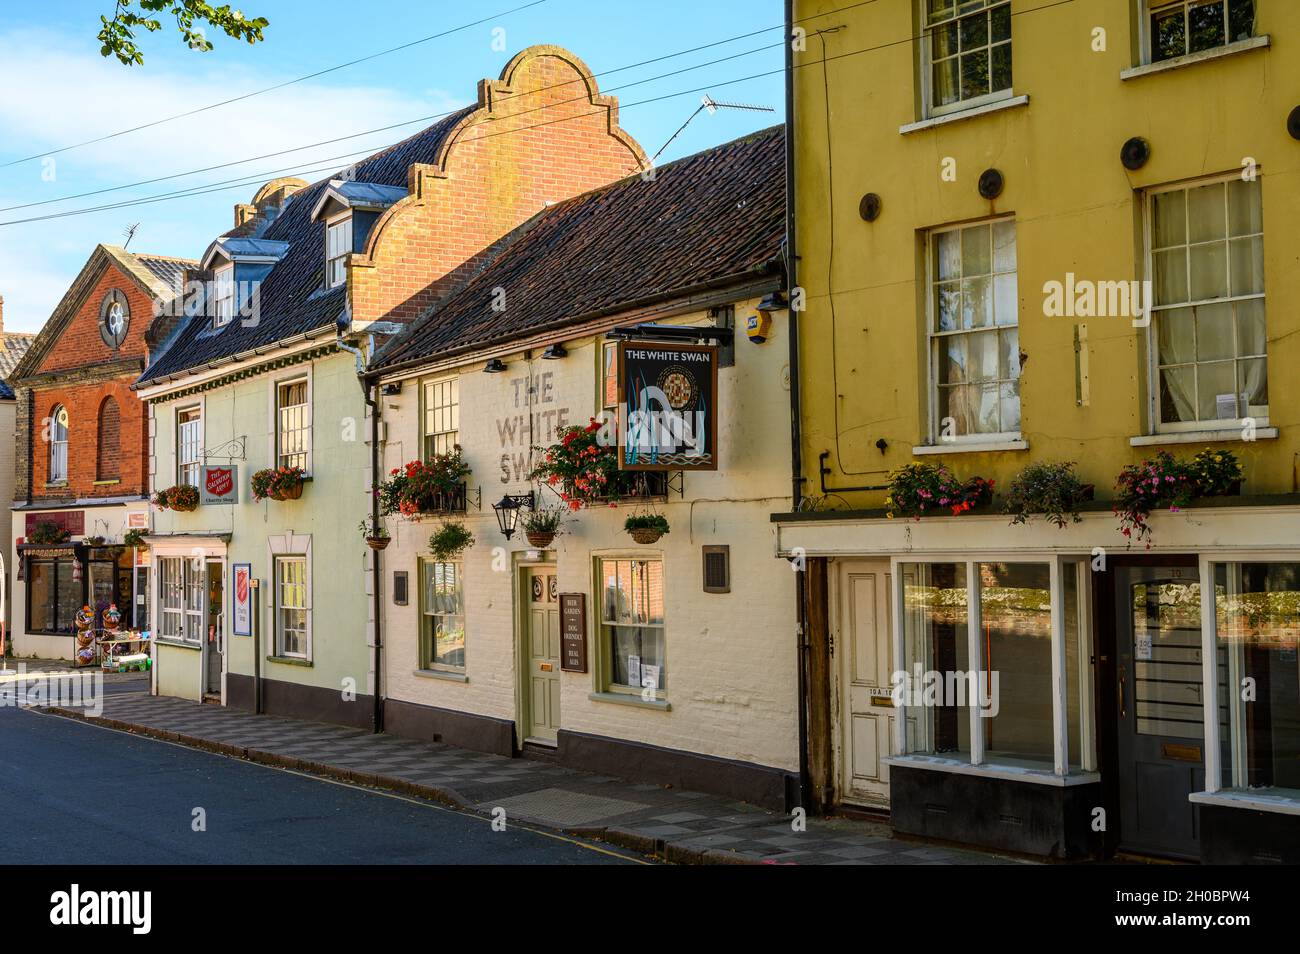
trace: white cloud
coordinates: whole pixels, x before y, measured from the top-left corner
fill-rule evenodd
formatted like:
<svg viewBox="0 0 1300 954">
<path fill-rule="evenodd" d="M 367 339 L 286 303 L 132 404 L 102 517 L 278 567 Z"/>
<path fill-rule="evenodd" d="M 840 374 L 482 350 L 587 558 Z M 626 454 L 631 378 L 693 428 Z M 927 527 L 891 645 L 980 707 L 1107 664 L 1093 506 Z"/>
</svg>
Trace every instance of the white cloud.
<svg viewBox="0 0 1300 954">
<path fill-rule="evenodd" d="M 467 101 L 435 88 L 411 92 L 347 83 L 348 73 L 339 73 L 337 86 L 314 80 L 54 156 L 54 166 L 39 160 L 0 169 L 0 209 L 225 163 L 450 111 Z M 129 69 L 58 33 L 0 29 L 0 88 L 9 92 L 0 98 L 0 163 L 75 143 L 293 79 L 292 75 L 207 65 L 182 71 Z M 123 222 L 144 223 L 131 248 L 165 254 L 196 255 L 211 238 L 230 225 L 232 204 L 252 197 L 256 184 L 204 196 L 41 222 L 0 227 L 0 295 L 5 296 L 6 326 L 11 330 L 34 330 L 44 321 L 97 242 L 120 243 Z M 335 156 L 380 149 L 421 129 L 419 124 L 175 180 L 58 203 L 0 212 L 2 221 L 121 201 L 245 176 L 286 174 L 297 169 L 342 168 L 352 160 L 331 161 Z"/>
</svg>

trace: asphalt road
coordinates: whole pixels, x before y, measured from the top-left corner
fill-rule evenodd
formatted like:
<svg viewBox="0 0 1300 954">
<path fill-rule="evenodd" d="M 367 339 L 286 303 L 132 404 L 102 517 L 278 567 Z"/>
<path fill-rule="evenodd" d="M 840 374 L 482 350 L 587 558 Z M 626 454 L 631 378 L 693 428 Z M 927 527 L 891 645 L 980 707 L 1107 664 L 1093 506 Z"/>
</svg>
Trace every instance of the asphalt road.
<svg viewBox="0 0 1300 954">
<path fill-rule="evenodd" d="M 386 795 L 11 707 L 0 708 L 0 866 L 21 864 L 627 864 L 638 860 L 628 853 L 515 827 L 495 832 L 487 820 L 416 800 Z M 203 808 L 207 830 L 193 831 L 194 809 Z"/>
</svg>

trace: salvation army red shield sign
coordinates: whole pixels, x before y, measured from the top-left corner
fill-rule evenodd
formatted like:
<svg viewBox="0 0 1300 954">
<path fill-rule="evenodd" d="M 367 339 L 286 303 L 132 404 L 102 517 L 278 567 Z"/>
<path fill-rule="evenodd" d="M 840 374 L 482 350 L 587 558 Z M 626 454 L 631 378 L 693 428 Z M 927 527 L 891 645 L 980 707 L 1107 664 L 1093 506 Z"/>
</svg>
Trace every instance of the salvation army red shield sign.
<svg viewBox="0 0 1300 954">
<path fill-rule="evenodd" d="M 238 502 L 238 468 L 234 464 L 219 466 L 202 466 L 200 482 L 201 502 L 204 505 L 232 505 Z"/>
</svg>

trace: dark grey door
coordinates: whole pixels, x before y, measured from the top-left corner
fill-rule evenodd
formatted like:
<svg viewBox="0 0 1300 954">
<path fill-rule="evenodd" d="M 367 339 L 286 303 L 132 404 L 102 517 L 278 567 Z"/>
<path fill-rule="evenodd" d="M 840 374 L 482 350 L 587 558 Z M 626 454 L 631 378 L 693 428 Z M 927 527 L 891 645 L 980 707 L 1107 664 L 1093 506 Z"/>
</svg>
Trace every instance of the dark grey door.
<svg viewBox="0 0 1300 954">
<path fill-rule="evenodd" d="M 1132 567 L 1116 569 L 1117 718 L 1121 823 L 1119 845 L 1122 851 L 1190 859 L 1198 857 L 1198 809 L 1187 798 L 1191 792 L 1204 790 L 1202 653 L 1199 579 L 1196 567 Z"/>
</svg>

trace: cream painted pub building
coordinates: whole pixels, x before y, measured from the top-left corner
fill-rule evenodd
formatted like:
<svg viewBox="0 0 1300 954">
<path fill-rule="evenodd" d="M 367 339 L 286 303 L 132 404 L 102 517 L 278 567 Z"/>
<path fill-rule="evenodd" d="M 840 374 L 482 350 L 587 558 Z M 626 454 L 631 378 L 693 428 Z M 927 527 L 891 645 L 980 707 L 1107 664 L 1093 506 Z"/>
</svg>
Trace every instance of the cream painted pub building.
<svg viewBox="0 0 1300 954">
<path fill-rule="evenodd" d="M 511 236 L 482 272 L 379 354 L 376 364 L 387 428 L 384 473 L 459 446 L 470 468 L 463 504 L 449 514 L 387 519 L 393 543 L 384 552 L 385 723 L 388 731 L 506 754 L 549 752 L 563 764 L 648 781 L 712 791 L 784 810 L 797 792 L 798 744 L 793 572 L 775 557 L 775 535 L 767 515 L 788 501 L 788 443 L 771 439 L 788 417 L 786 326 L 779 299 L 784 212 L 784 134 L 779 126 L 552 206 Z M 560 495 L 565 485 L 530 479 L 531 468 L 574 427 L 615 418 L 621 396 L 637 387 L 616 361 L 620 341 L 652 350 L 699 343 L 717 350 L 714 470 L 646 470 L 628 493 L 569 511 Z M 429 537 L 448 522 L 464 524 L 473 544 L 452 557 L 432 555 Z M 671 529 L 654 543 L 637 543 L 624 529 L 625 519 L 662 515 Z M 555 540 L 530 544 L 522 523 L 545 510 L 564 517 Z M 653 379 L 678 405 L 703 399 L 670 367 Z"/>
</svg>

